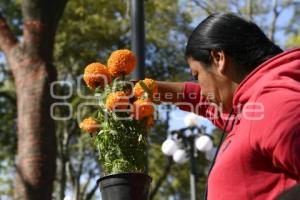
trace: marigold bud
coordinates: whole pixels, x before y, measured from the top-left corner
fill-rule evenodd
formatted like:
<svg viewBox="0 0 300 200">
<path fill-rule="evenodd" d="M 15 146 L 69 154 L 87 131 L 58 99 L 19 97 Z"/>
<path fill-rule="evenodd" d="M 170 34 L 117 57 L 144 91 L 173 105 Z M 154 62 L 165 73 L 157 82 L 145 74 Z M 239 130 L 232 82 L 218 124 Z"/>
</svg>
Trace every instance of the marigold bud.
<svg viewBox="0 0 300 200">
<path fill-rule="evenodd" d="M 134 110 L 134 114 L 133 115 L 135 120 L 140 120 L 153 114 L 154 110 L 154 105 L 152 101 L 148 99 L 139 99 L 135 101 L 133 106 Z"/>
<path fill-rule="evenodd" d="M 83 79 L 89 88 L 94 89 L 98 87 L 102 87 L 102 88 L 106 85 L 104 84 L 109 84 L 111 81 L 111 77 L 108 70 L 106 66 L 100 63 L 92 63 L 88 65 L 87 65 L 84 71 Z"/>
<path fill-rule="evenodd" d="M 107 64 L 109 72 L 113 77 L 118 77 L 118 76 L 130 74 L 134 69 L 137 62 L 136 60 L 136 56 L 133 53 L 133 52 L 127 49 L 123 49 L 121 50 L 117 50 L 112 53 L 109 58 Z"/>
<path fill-rule="evenodd" d="M 118 92 L 111 93 L 107 96 L 106 103 L 106 108 L 111 111 L 112 111 L 116 109 L 121 109 L 119 110 L 126 109 L 128 107 L 129 103 L 129 99 L 127 95 L 122 91 L 116 91 Z"/>
<path fill-rule="evenodd" d="M 91 133 L 96 132 L 100 129 L 99 126 L 99 124 L 92 118 L 90 117 L 85 119 L 80 123 L 79 127 L 86 132 Z"/>
<path fill-rule="evenodd" d="M 158 93 L 158 86 L 155 80 L 147 78 L 143 80 L 143 82 L 147 87 L 152 94 L 153 95 L 149 97 L 152 98 L 154 98 L 152 97 Z M 134 92 L 134 96 L 138 98 L 142 97 L 145 93 L 146 92 L 142 86 L 141 86 L 140 82 L 137 82 L 134 87 L 133 92 Z"/>
</svg>

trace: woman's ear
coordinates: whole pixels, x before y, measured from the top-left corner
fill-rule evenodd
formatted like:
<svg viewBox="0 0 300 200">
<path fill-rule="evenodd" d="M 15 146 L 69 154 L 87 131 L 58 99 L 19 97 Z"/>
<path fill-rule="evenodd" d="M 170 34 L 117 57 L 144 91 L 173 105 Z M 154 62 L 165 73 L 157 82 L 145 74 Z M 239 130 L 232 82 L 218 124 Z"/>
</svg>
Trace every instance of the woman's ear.
<svg viewBox="0 0 300 200">
<path fill-rule="evenodd" d="M 216 50 L 211 50 L 212 61 L 214 65 L 216 68 L 216 70 L 222 74 L 224 74 L 226 69 L 226 56 L 223 50 L 220 51 Z"/>
</svg>

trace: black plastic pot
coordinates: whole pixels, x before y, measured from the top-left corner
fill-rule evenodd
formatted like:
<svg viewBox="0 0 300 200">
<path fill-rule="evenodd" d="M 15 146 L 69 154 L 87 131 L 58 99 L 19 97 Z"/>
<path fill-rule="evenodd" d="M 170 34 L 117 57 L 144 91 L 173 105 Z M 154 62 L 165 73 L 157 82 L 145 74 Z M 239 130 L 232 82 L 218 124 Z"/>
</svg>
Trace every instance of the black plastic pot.
<svg viewBox="0 0 300 200">
<path fill-rule="evenodd" d="M 102 200 L 148 200 L 150 185 L 152 178 L 149 176 L 145 174 L 141 173 L 118 173 L 120 174 L 115 174 L 102 177 L 102 178 L 98 179 L 97 183 L 99 184 Z"/>
</svg>

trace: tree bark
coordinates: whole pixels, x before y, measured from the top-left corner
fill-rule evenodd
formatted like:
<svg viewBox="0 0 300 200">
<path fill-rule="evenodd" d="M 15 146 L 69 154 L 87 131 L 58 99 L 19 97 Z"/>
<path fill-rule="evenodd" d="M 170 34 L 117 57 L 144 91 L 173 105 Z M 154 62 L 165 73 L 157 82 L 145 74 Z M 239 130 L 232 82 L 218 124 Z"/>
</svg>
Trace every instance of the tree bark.
<svg viewBox="0 0 300 200">
<path fill-rule="evenodd" d="M 28 199 L 32 200 L 39 199 L 51 199 L 52 191 L 52 185 L 55 177 L 56 145 L 55 138 L 54 123 L 50 116 L 50 106 L 52 102 L 49 92 L 50 88 L 50 84 L 55 78 L 55 68 L 49 69 L 50 68 L 42 59 L 32 59 L 25 56 L 24 60 L 15 59 L 11 60 L 12 66 L 22 68 L 17 71 L 13 70 L 15 75 L 17 95 L 18 129 L 18 143 L 16 165 L 17 169 L 15 195 L 15 199 Z M 22 61 L 27 64 L 21 65 Z"/>
<path fill-rule="evenodd" d="M 15 199 L 26 200 L 48 200 L 52 199 L 53 182 L 54 181 L 56 165 L 56 144 L 54 127 L 54 123 L 50 115 L 50 107 L 53 101 L 50 95 L 50 85 L 56 78 L 56 70 L 53 64 L 53 50 L 56 28 L 65 6 L 66 0 L 22 0 L 22 11 L 24 24 L 23 35 L 23 42 L 19 43 L 16 38 L 10 30 L 4 19 L 0 15 L 0 48 L 4 52 L 9 65 L 10 66 L 15 80 L 16 88 L 18 118 L 17 122 L 18 142 L 16 164 Z"/>
</svg>

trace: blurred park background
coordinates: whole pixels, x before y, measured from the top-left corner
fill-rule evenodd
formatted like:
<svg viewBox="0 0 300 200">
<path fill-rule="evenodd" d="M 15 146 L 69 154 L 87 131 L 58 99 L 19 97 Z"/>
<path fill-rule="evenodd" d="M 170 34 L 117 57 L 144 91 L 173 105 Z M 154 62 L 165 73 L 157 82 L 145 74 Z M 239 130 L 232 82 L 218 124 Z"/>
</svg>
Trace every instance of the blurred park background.
<svg viewBox="0 0 300 200">
<path fill-rule="evenodd" d="M 98 153 L 91 142 L 89 135 L 82 133 L 78 127 L 78 112 L 83 116 L 94 108 L 89 105 L 81 109 L 77 107 L 84 102 L 94 102 L 81 97 L 78 93 L 89 94 L 78 81 L 86 64 L 97 61 L 105 63 L 111 51 L 122 48 L 131 48 L 131 21 L 130 0 L 0 0 L 0 199 L 35 199 L 28 197 L 22 197 L 24 187 L 30 192 L 38 191 L 58 200 L 91 200 L 101 198 L 95 181 L 101 176 L 101 164 L 98 160 Z M 231 11 L 248 17 L 255 21 L 274 42 L 284 49 L 300 46 L 300 1 L 292 0 L 222 0 L 145 0 L 145 76 L 156 80 L 183 81 L 192 80 L 184 55 L 186 41 L 193 28 L 203 19 L 213 12 Z M 188 113 L 180 112 L 177 108 L 161 105 L 160 110 L 160 118 L 155 123 L 149 134 L 150 145 L 149 150 L 149 173 L 153 178 L 150 200 L 186 200 L 190 199 L 189 178 L 189 163 L 182 165 L 175 164 L 172 159 L 162 155 L 161 145 L 170 130 L 182 128 L 183 117 Z M 207 170 L 209 162 L 200 152 L 196 163 L 199 174 L 197 185 L 198 192 L 201 196 L 204 190 Z M 220 131 L 200 117 L 199 124 L 207 127 L 207 131 L 213 133 L 217 143 Z M 50 107 L 54 110 L 55 120 L 50 114 Z M 51 88 L 51 83 L 58 80 L 57 84 Z M 67 103 L 71 105 L 73 109 L 68 108 Z M 60 120 L 63 116 L 68 120 Z M 52 108 L 54 102 L 57 106 Z M 25 185 L 23 180 L 28 180 Z"/>
</svg>

